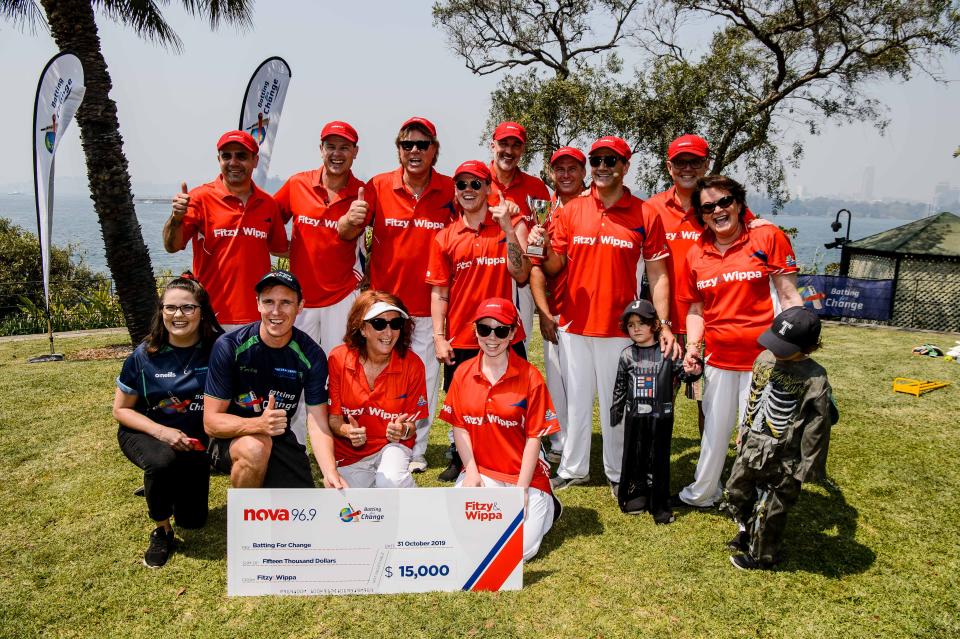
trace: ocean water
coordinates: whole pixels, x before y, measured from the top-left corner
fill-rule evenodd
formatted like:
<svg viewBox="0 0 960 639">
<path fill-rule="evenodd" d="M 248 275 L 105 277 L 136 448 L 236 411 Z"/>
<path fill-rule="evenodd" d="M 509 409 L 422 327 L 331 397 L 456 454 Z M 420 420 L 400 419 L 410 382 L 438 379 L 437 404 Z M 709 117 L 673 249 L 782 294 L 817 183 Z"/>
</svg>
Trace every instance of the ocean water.
<svg viewBox="0 0 960 639">
<path fill-rule="evenodd" d="M 99 223 L 89 196 L 61 195 L 56 197 L 54 208 L 53 241 L 59 247 L 71 243 L 87 265 L 95 271 L 107 273 L 107 269 Z M 170 213 L 171 194 L 152 198 L 137 198 L 136 211 L 144 239 L 149 250 L 154 271 L 169 270 L 176 273 L 190 267 L 192 260 L 191 248 L 175 254 L 166 253 L 162 245 L 162 228 Z M 833 240 L 835 235 L 830 226 L 836 211 L 826 211 L 824 217 L 779 215 L 765 217 L 786 228 L 797 227 L 798 233 L 793 241 L 799 263 L 803 266 L 818 264 L 821 270 L 824 264 L 840 261 L 840 249 L 826 250 L 823 245 Z M 14 194 L 0 193 L 0 216 L 10 219 L 16 224 L 33 233 L 37 233 L 36 210 L 32 193 Z M 912 220 L 857 217 L 854 209 L 850 239 L 860 239 L 904 224 Z M 845 226 L 840 233 L 847 232 Z"/>
</svg>

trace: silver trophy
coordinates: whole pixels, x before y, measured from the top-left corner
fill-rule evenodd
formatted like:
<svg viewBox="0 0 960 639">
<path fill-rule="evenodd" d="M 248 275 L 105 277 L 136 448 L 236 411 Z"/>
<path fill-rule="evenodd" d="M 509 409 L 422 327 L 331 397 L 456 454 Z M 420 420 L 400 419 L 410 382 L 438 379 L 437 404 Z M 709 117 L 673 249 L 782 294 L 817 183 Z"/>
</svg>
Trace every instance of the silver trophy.
<svg viewBox="0 0 960 639">
<path fill-rule="evenodd" d="M 552 212 L 552 204 L 549 200 L 539 199 L 528 196 L 527 201 L 531 214 L 536 225 L 540 226 L 544 226 L 549 222 Z M 545 254 L 545 247 L 542 241 L 537 244 L 528 244 L 525 253 L 527 257 L 543 258 Z"/>
</svg>

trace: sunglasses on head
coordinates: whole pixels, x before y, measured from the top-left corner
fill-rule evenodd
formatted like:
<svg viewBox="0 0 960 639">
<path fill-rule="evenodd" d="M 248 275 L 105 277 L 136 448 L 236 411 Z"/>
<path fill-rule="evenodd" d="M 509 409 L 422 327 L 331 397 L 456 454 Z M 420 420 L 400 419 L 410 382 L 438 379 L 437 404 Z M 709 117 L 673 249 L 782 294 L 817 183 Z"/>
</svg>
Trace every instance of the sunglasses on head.
<svg viewBox="0 0 960 639">
<path fill-rule="evenodd" d="M 405 140 L 399 142 L 399 146 L 405 151 L 409 152 L 416 148 L 422 152 L 425 152 L 431 145 L 433 141 L 425 140 Z"/>
<path fill-rule="evenodd" d="M 477 333 L 481 337 L 488 337 L 492 332 L 497 338 L 502 339 L 507 338 L 514 327 L 511 325 L 502 325 L 495 327 L 479 322 L 475 324 Z"/>
<path fill-rule="evenodd" d="M 401 330 L 404 325 L 405 321 L 403 317 L 397 317 L 387 320 L 384 318 L 377 317 L 366 321 L 373 329 L 379 332 L 385 330 L 388 325 L 394 331 Z"/>
<path fill-rule="evenodd" d="M 700 208 L 704 214 L 713 214 L 717 208 L 725 209 L 731 205 L 735 201 L 735 197 L 732 195 L 727 195 L 714 202 L 709 202 L 701 203 Z"/>
<path fill-rule="evenodd" d="M 466 190 L 468 187 L 475 191 L 479 190 L 483 184 L 479 179 L 474 179 L 469 181 L 461 180 L 456 181 L 456 186 L 457 190 L 462 191 Z"/>
<path fill-rule="evenodd" d="M 589 159 L 590 167 L 597 168 L 602 164 L 609 168 L 613 167 L 622 159 L 614 155 L 606 155 L 604 156 L 591 156 Z"/>
</svg>

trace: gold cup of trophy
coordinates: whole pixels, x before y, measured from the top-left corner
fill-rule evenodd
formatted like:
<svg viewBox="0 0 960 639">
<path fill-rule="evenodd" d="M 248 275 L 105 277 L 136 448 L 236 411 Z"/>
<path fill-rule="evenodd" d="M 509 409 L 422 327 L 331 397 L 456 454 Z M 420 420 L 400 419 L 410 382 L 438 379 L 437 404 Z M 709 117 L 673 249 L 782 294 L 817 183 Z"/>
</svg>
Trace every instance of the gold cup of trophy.
<svg viewBox="0 0 960 639">
<path fill-rule="evenodd" d="M 552 203 L 548 200 L 535 198 L 528 196 L 527 201 L 535 224 L 539 226 L 545 226 L 549 221 L 552 211 Z M 545 247 L 542 241 L 537 244 L 528 244 L 525 253 L 526 257 L 543 258 L 545 255 Z"/>
</svg>

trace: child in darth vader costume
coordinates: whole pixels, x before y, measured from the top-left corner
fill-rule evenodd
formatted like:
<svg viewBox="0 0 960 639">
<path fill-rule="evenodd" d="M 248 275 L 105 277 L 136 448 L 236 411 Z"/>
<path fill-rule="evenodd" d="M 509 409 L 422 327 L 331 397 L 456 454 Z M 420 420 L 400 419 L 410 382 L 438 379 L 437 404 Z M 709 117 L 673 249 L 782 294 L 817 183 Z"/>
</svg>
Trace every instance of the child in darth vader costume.
<svg viewBox="0 0 960 639">
<path fill-rule="evenodd" d="M 626 307 L 621 316 L 621 330 L 630 337 L 633 343 L 625 348 L 620 356 L 611 409 L 611 422 L 616 428 L 622 423 L 625 428 L 621 480 L 615 491 L 620 508 L 624 513 L 636 515 L 649 510 L 657 524 L 668 524 L 674 520 L 669 501 L 670 453 L 674 417 L 673 402 L 681 381 L 690 382 L 700 377 L 702 370 L 685 373 L 680 359 L 672 360 L 661 352 L 658 340 L 660 325 L 654 306 L 648 300 L 635 300 Z"/>
</svg>

